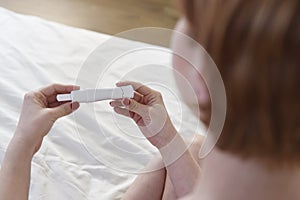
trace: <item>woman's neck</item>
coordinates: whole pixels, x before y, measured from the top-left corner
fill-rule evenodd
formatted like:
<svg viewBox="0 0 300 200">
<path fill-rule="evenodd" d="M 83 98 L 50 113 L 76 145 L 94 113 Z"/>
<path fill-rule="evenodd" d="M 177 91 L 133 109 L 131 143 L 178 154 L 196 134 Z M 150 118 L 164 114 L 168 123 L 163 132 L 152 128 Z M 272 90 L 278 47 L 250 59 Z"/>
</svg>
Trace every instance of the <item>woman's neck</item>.
<svg viewBox="0 0 300 200">
<path fill-rule="evenodd" d="M 266 167 L 257 161 L 251 160 L 242 160 L 228 153 L 222 151 L 215 148 L 203 161 L 202 175 L 198 186 L 196 189 L 199 199 L 203 199 L 241 200 L 239 199 L 248 200 L 270 200 L 268 199 L 277 200 L 287 199 L 292 200 L 300 199 L 300 170 L 285 169 L 271 170 Z"/>
</svg>

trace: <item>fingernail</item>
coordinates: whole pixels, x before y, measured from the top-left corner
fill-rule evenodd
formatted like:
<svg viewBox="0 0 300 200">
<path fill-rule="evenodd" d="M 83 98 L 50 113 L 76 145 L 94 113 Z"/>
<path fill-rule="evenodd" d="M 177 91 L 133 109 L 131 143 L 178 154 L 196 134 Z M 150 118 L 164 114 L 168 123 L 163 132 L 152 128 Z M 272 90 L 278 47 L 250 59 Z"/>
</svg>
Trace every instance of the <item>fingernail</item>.
<svg viewBox="0 0 300 200">
<path fill-rule="evenodd" d="M 124 98 L 126 99 L 122 99 L 124 100 L 122 101 L 125 106 L 129 106 L 130 104 L 130 100 L 128 98 Z"/>
</svg>

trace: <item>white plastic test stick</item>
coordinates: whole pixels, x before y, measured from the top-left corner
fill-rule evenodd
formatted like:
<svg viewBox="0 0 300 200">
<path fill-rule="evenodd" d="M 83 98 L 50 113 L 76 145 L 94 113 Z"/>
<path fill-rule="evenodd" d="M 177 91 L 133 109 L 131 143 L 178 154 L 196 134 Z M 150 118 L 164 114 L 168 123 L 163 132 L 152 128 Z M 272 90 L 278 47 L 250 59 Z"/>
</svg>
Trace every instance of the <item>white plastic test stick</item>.
<svg viewBox="0 0 300 200">
<path fill-rule="evenodd" d="M 95 89 L 74 90 L 69 94 L 61 94 L 57 95 L 57 101 L 61 102 L 62 101 L 69 101 L 83 103 L 95 102 L 97 101 L 113 99 L 132 98 L 133 98 L 134 94 L 134 90 L 132 86 L 128 85 L 129 86 L 116 87 L 116 88 L 96 89 Z"/>
</svg>

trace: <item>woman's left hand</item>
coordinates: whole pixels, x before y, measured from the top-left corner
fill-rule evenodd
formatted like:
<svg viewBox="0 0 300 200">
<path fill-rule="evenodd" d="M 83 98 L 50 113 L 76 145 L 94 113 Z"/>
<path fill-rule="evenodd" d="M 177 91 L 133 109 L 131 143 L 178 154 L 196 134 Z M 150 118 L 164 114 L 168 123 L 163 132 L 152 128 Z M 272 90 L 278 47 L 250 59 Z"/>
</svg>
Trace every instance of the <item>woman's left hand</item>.
<svg viewBox="0 0 300 200">
<path fill-rule="evenodd" d="M 128 81 L 116 83 L 118 87 L 119 86 L 132 85 L 135 90 L 134 98 L 131 99 L 115 100 L 110 103 L 116 113 L 132 118 L 134 120 L 141 131 L 151 144 L 160 149 L 170 143 L 176 135 L 178 135 L 177 131 L 173 125 L 168 114 L 163 101 L 162 95 L 158 92 L 140 83 L 136 82 Z"/>
</svg>

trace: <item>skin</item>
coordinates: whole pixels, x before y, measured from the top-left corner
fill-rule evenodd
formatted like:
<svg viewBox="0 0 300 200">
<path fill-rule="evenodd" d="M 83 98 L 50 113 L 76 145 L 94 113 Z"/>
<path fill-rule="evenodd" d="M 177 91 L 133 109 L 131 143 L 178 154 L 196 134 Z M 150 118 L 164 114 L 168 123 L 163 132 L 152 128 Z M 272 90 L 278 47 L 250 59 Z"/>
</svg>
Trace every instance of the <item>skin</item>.
<svg viewBox="0 0 300 200">
<path fill-rule="evenodd" d="M 150 163 L 148 167 L 165 166 L 161 170 L 139 177 L 125 195 L 123 199 L 153 199 L 153 194 L 157 194 L 157 199 L 173 199 L 181 197 L 191 193 L 200 175 L 200 167 L 199 162 L 195 159 L 202 142 L 202 138 L 198 138 L 189 150 L 186 144 L 177 132 L 172 123 L 165 108 L 161 94 L 139 83 L 131 82 L 121 82 L 116 86 L 133 85 L 136 93 L 133 99 L 125 99 L 122 101 L 112 101 L 111 105 L 117 113 L 127 116 L 133 119 L 144 135 L 160 152 L 162 159 L 154 158 L 153 163 Z M 29 187 L 30 179 L 31 160 L 34 155 L 39 149 L 42 143 L 43 137 L 47 135 L 52 126 L 57 119 L 63 116 L 70 114 L 73 110 L 78 108 L 79 104 L 66 103 L 61 105 L 55 98 L 58 93 L 66 93 L 79 88 L 75 86 L 66 86 L 54 84 L 35 92 L 31 92 L 25 95 L 24 102 L 18 126 L 7 150 L 0 173 L 0 196 L 4 199 L 27 199 Z M 172 153 L 174 149 L 180 149 L 182 153 L 178 160 Z M 170 146 L 169 144 L 175 138 L 176 143 Z M 13 190 L 19 192 L 14 194 Z M 200 99 L 206 99 L 201 96 Z"/>
<path fill-rule="evenodd" d="M 215 147 L 205 159 L 201 161 L 201 172 L 200 170 L 200 162 L 197 157 L 203 138 L 195 140 L 199 144 L 194 145 L 194 151 L 189 150 L 182 157 L 172 164 L 174 167 L 170 168 L 166 167 L 155 172 L 139 175 L 122 199 L 180 199 L 185 200 L 202 199 L 219 200 L 217 199 L 228 200 L 250 200 L 254 199 L 259 200 L 271 199 L 275 200 L 288 199 L 300 199 L 300 193 L 298 187 L 300 184 L 300 172 L 299 168 L 270 169 L 259 160 L 253 159 L 244 160 L 239 157 L 220 150 Z M 209 104 L 209 95 L 204 82 L 200 75 L 195 70 L 195 69 L 178 57 L 174 56 L 173 61 L 174 68 L 189 80 L 193 88 L 197 93 L 198 101 L 201 112 L 200 120 L 207 124 L 210 116 L 210 111 L 206 109 Z M 185 44 L 184 41 L 173 40 L 172 48 L 180 48 L 180 52 L 185 52 L 188 59 L 198 59 L 192 55 L 196 48 L 190 44 Z M 187 35 L 191 35 L 190 28 L 184 17 L 177 23 L 176 30 Z M 166 156 L 162 155 L 161 163 L 159 163 L 159 159 L 155 158 L 148 167 L 164 165 L 164 160 Z M 192 167 L 195 163 L 193 159 L 199 164 L 197 167 Z M 189 180 L 193 174 L 198 180 L 193 179 Z M 181 185 L 187 184 L 189 188 L 180 187 Z M 184 87 L 181 91 L 184 97 Z M 182 178 L 178 174 L 185 174 Z M 164 134 L 169 134 L 167 130 Z"/>
<path fill-rule="evenodd" d="M 216 146 L 202 162 L 201 169 L 201 175 L 196 184 L 194 191 L 185 197 L 184 200 L 201 199 L 208 199 L 237 200 L 241 199 L 246 200 L 250 200 L 254 199 L 259 200 L 271 199 L 275 200 L 286 199 L 300 199 L 300 193 L 298 187 L 300 183 L 300 172 L 299 168 L 286 168 L 270 169 L 264 164 L 261 161 L 254 158 L 246 160 L 244 160 L 237 156 L 224 151 L 220 151 Z M 183 65 L 184 63 L 176 57 L 173 57 L 173 64 L 176 70 L 182 74 L 187 78 L 198 95 L 198 101 L 202 114 L 199 118 L 207 125 L 210 115 L 209 110 L 205 109 L 209 103 L 209 95 L 202 78 L 193 68 L 188 65 Z M 181 48 L 181 52 L 187 52 L 185 56 L 196 55 L 191 52 L 195 51 L 195 47 L 190 44 L 179 43 L 176 40 L 172 45 L 173 48 Z M 178 23 L 176 29 L 181 32 L 187 35 L 192 36 L 189 25 L 183 17 Z M 189 58 L 197 60 L 196 56 Z M 206 70 L 201 68 L 198 70 Z M 184 93 L 184 89 L 180 91 Z"/>
<path fill-rule="evenodd" d="M 214 148 L 206 158 L 202 161 L 197 160 L 197 154 L 204 138 L 198 138 L 191 148 L 187 149 L 186 145 L 173 126 L 166 110 L 160 93 L 136 82 L 121 82 L 116 86 L 133 85 L 136 92 L 133 99 L 125 99 L 109 103 L 117 113 L 132 118 L 150 143 L 159 149 L 161 157 L 155 158 L 147 167 L 151 169 L 163 166 L 160 170 L 150 172 L 139 176 L 125 194 L 123 199 L 181 199 L 188 200 L 195 199 L 250 200 L 254 199 L 259 200 L 271 199 L 275 200 L 288 199 L 295 200 L 300 199 L 300 193 L 298 187 L 300 183 L 300 170 L 296 168 L 274 169 L 270 170 L 258 160 L 254 159 L 243 160 L 235 155 Z M 79 104 L 66 103 L 62 105 L 55 100 L 56 93 L 66 93 L 79 88 L 74 86 L 53 85 L 25 95 L 24 102 L 18 126 L 7 150 L 0 172 L 0 193 L 1 199 L 13 200 L 28 199 L 30 176 L 31 160 L 42 144 L 43 137 L 47 135 L 53 124 L 58 118 L 70 114 L 73 110 L 78 108 Z M 209 96 L 203 81 L 190 66 L 185 66 L 181 59 L 174 57 L 173 62 L 175 68 L 189 79 L 195 91 L 197 91 L 200 108 L 209 105 Z M 194 47 L 187 44 L 179 44 L 174 43 L 172 48 L 181 48 L 189 56 Z M 188 25 L 183 18 L 177 26 L 177 30 L 189 35 L 190 34 Z M 176 149 L 184 150 L 180 157 L 174 161 L 172 152 Z M 206 123 L 210 112 L 204 110 L 203 115 L 198 117 Z M 175 146 L 169 145 L 174 138 L 176 138 Z"/>
<path fill-rule="evenodd" d="M 202 136 L 198 136 L 195 140 L 192 146 L 189 149 L 181 138 L 181 147 L 184 152 L 181 157 L 170 165 L 166 165 L 166 160 L 169 160 L 169 155 L 165 155 L 161 152 L 161 158 L 157 156 L 146 166 L 146 170 L 151 169 L 156 169 L 161 166 L 165 166 L 159 170 L 139 175 L 127 191 L 123 197 L 124 200 L 130 199 L 147 199 L 151 200 L 156 199 L 177 199 L 186 195 L 192 193 L 195 185 L 200 176 L 200 161 L 198 158 L 198 154 L 204 138 Z M 144 104 L 151 108 L 155 104 L 159 104 L 163 106 L 163 101 L 160 94 L 158 92 L 134 82 L 125 82 L 117 85 L 118 86 L 130 84 L 134 86 L 137 92 L 132 102 L 134 109 L 130 109 L 125 102 L 117 101 L 112 101 L 111 105 L 117 113 L 133 118 L 134 121 L 139 122 L 140 116 L 144 116 L 144 119 L 148 115 L 144 113 L 138 117 L 135 115 L 145 109 Z M 173 56 L 173 65 L 176 70 L 188 79 L 197 95 L 199 105 L 202 110 L 200 118 L 202 121 L 206 122 L 209 117 L 210 112 L 203 112 L 204 108 L 210 103 L 208 91 L 202 78 L 193 67 L 184 61 L 181 57 Z M 168 115 L 167 116 L 168 120 L 157 120 L 160 121 L 165 121 L 165 127 L 162 132 L 157 133 L 154 137 L 147 137 L 148 133 L 141 130 L 151 143 L 160 150 L 161 146 L 152 141 L 163 141 L 164 144 L 168 144 L 171 140 L 160 137 L 160 134 L 172 138 L 179 135 L 170 121 Z M 186 52 L 184 56 L 190 59 L 196 59 L 190 56 L 194 50 L 193 47 L 188 44 L 174 40 L 176 42 L 172 44 L 172 49 L 180 48 L 180 52 Z M 189 34 L 189 30 L 184 19 L 182 19 L 177 23 L 176 30 L 185 34 Z M 155 101 L 151 103 L 144 99 L 149 93 Z M 184 88 L 180 88 L 180 83 L 177 84 L 183 93 L 183 97 L 188 96 L 184 94 Z M 140 87 L 147 88 L 143 91 L 137 89 Z M 145 124 L 137 123 L 138 127 Z M 179 145 L 173 148 L 178 148 Z M 186 100 L 188 104 L 189 99 Z"/>
<path fill-rule="evenodd" d="M 133 119 L 139 127 L 141 131 L 151 144 L 155 146 L 160 152 L 162 159 L 161 163 L 155 159 L 154 164 L 150 163 L 150 165 L 162 165 L 166 167 L 156 172 L 152 172 L 147 175 L 140 176 L 125 194 L 123 199 L 153 199 L 154 191 L 158 199 L 160 199 L 164 196 L 182 197 L 191 192 L 200 174 L 200 168 L 198 163 L 187 148 L 187 145 L 177 132 L 170 120 L 164 105 L 162 97 L 160 93 L 145 86 L 139 83 L 133 82 L 122 82 L 117 84 L 117 86 L 132 85 L 135 90 L 135 95 L 133 99 L 128 99 L 112 101 L 110 104 L 118 114 L 121 114 L 129 117 Z M 184 153 L 174 162 L 172 158 L 178 154 L 172 155 L 174 148 L 179 149 Z M 176 138 L 176 142 L 175 146 L 169 145 L 173 138 Z M 155 118 L 159 120 L 148 120 Z"/>
<path fill-rule="evenodd" d="M 1 200 L 19 200 L 28 199 L 30 180 L 31 161 L 34 155 L 39 149 L 42 143 L 43 139 L 47 134 L 57 119 L 71 113 L 79 107 L 79 103 L 60 103 L 56 101 L 56 95 L 60 93 L 67 93 L 80 88 L 77 86 L 55 84 L 33 92 L 27 93 L 24 98 L 22 110 L 17 128 L 13 137 L 11 140 L 2 163 L 0 174 L 0 192 Z"/>
<path fill-rule="evenodd" d="M 30 183 L 30 179 L 31 161 L 35 153 L 40 149 L 43 139 L 48 133 L 56 120 L 59 118 L 69 114 L 80 106 L 78 103 L 60 103 L 56 101 L 56 95 L 62 93 L 68 93 L 75 89 L 80 89 L 76 86 L 68 86 L 55 84 L 25 95 L 19 122 L 14 135 L 8 147 L 0 172 L 0 195 L 3 200 L 11 200 L 28 199 L 28 195 Z M 171 122 L 164 105 L 161 94 L 139 83 L 131 82 L 123 82 L 117 84 L 117 86 L 132 85 L 136 91 L 133 99 L 125 99 L 122 101 L 112 101 L 111 105 L 117 113 L 130 117 L 136 122 L 142 132 L 152 145 L 159 149 L 163 159 L 154 164 L 166 166 L 163 170 L 153 173 L 153 185 L 160 185 L 161 187 L 165 185 L 165 181 L 163 177 L 168 173 L 166 180 L 166 188 L 172 185 L 165 193 L 160 195 L 169 196 L 180 197 L 190 193 L 197 180 L 197 175 L 200 171 L 200 167 L 191 154 L 189 150 L 184 152 L 176 162 L 169 162 L 169 159 L 173 157 L 172 153 L 173 147 L 168 145 L 172 139 L 176 138 L 176 148 L 186 150 L 186 144 L 179 135 Z M 128 198 L 134 199 L 134 194 L 128 193 Z M 149 183 L 147 176 L 145 181 Z M 152 192 L 151 187 L 148 191 Z M 155 118 L 159 120 L 151 120 Z"/>
</svg>

